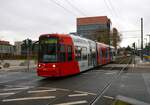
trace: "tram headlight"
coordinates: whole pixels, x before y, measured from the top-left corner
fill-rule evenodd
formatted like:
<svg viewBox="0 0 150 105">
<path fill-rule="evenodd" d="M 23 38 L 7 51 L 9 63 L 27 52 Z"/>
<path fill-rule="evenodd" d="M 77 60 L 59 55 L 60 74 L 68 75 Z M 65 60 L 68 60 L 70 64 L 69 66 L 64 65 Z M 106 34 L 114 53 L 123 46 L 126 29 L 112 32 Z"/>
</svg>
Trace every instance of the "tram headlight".
<svg viewBox="0 0 150 105">
<path fill-rule="evenodd" d="M 39 69 L 41 66 L 41 64 L 38 64 Z"/>
<path fill-rule="evenodd" d="M 57 66 L 54 64 L 51 66 L 54 68 Z"/>
</svg>

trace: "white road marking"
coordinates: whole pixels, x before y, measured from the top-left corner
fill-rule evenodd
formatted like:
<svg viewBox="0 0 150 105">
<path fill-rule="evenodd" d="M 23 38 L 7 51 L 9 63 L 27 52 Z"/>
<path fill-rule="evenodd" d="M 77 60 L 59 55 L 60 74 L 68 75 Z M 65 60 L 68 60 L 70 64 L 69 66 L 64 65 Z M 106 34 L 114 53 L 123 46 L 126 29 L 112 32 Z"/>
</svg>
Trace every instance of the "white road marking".
<svg viewBox="0 0 150 105">
<path fill-rule="evenodd" d="M 53 88 L 55 89 L 65 91 L 69 91 L 69 89 L 65 89 L 59 88 Z"/>
<path fill-rule="evenodd" d="M 87 92 L 79 91 L 74 91 L 74 92 L 86 94 L 93 95 L 97 95 L 94 93 Z"/>
<path fill-rule="evenodd" d="M 0 96 L 5 95 L 12 95 L 16 94 L 12 92 L 10 93 L 0 93 Z"/>
<path fill-rule="evenodd" d="M 54 105 L 73 105 L 82 104 L 89 103 L 85 100 L 81 100 L 83 101 L 79 101 L 69 102 L 57 104 Z"/>
<path fill-rule="evenodd" d="M 114 98 L 110 96 L 102 96 L 107 99 L 114 100 Z"/>
<path fill-rule="evenodd" d="M 109 73 L 104 73 L 107 74 L 115 74 L 117 72 L 107 72 Z"/>
<path fill-rule="evenodd" d="M 72 94 L 67 96 L 72 97 L 83 96 L 87 96 L 89 94 L 84 94 L 86 93 L 82 94 Z"/>
<path fill-rule="evenodd" d="M 16 88 L 17 87 L 28 87 L 33 88 L 35 86 L 28 86 L 24 85 L 26 86 L 22 85 L 15 85 Z M 4 85 L 11 88 L 14 87 L 14 85 Z"/>
<path fill-rule="evenodd" d="M 38 87 L 40 88 L 49 89 L 53 89 L 65 91 L 69 91 L 69 89 L 58 88 L 48 87 Z"/>
<path fill-rule="evenodd" d="M 23 87 L 19 88 L 11 88 L 3 89 L 4 91 L 17 90 L 22 90 L 29 89 L 29 87 Z"/>
<path fill-rule="evenodd" d="M 38 90 L 32 91 L 28 91 L 28 93 L 36 93 L 45 92 L 49 92 L 56 91 L 56 89 L 53 89 L 49 90 Z"/>
<path fill-rule="evenodd" d="M 7 99 L 1 100 L 4 102 L 19 101 L 30 100 L 32 100 L 45 99 L 57 98 L 54 96 L 44 96 L 42 97 L 32 97 L 20 98 L 11 99 Z"/>
<path fill-rule="evenodd" d="M 1 84 L 5 83 L 10 82 L 15 80 L 7 80 L 9 81 L 1 82 L 0 83 Z"/>
</svg>

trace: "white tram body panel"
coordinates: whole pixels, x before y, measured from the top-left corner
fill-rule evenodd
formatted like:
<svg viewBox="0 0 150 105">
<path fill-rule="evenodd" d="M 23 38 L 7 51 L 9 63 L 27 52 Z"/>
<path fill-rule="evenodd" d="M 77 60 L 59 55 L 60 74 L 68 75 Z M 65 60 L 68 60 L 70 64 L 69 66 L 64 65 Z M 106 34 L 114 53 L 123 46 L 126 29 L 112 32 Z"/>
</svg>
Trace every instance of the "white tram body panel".
<svg viewBox="0 0 150 105">
<path fill-rule="evenodd" d="M 79 68 L 80 68 L 80 72 L 87 70 L 94 67 L 96 63 L 96 56 L 95 59 L 93 56 L 92 58 L 92 53 L 93 55 L 96 54 L 96 43 L 93 41 L 83 38 L 79 36 L 69 35 L 72 37 L 75 48 L 75 51 L 76 55 L 75 55 L 78 60 Z"/>
</svg>

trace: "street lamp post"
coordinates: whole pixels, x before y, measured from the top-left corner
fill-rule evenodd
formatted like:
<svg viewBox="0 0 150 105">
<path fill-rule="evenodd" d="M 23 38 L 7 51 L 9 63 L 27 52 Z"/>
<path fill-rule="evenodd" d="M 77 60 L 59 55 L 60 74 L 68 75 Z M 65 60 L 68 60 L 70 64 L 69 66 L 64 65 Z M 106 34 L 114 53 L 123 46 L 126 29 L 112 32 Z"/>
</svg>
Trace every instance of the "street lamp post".
<svg viewBox="0 0 150 105">
<path fill-rule="evenodd" d="M 143 18 L 141 18 L 141 59 L 143 62 Z"/>
<path fill-rule="evenodd" d="M 27 37 L 26 41 L 27 45 L 27 69 L 29 72 L 30 66 L 29 68 L 30 64 L 30 59 L 29 58 L 30 54 L 29 43 L 29 39 Z"/>
</svg>

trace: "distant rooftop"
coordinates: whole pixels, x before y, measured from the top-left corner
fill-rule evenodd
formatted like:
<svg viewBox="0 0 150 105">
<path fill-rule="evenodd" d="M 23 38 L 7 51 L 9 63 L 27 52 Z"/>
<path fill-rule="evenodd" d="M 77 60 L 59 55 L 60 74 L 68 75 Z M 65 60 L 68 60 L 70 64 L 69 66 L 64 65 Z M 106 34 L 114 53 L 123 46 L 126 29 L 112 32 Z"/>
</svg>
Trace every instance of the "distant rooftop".
<svg viewBox="0 0 150 105">
<path fill-rule="evenodd" d="M 106 16 L 97 16 L 93 17 L 85 17 L 77 18 L 77 25 L 81 25 L 94 24 L 104 24 L 111 23 L 110 19 Z"/>
<path fill-rule="evenodd" d="M 0 45 L 10 45 L 9 41 L 0 40 Z"/>
</svg>

